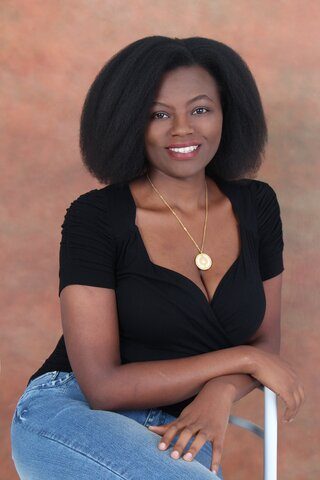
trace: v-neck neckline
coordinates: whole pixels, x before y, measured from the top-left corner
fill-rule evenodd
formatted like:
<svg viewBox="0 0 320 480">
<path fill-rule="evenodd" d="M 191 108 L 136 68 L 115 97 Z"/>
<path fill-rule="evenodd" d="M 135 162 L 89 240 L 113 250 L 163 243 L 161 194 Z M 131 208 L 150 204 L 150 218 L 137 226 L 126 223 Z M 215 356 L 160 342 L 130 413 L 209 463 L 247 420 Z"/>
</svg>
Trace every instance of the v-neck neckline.
<svg viewBox="0 0 320 480">
<path fill-rule="evenodd" d="M 208 306 L 212 306 L 224 282 L 233 269 L 239 262 L 244 252 L 244 238 L 242 220 L 238 210 L 231 196 L 223 184 L 224 180 L 214 175 L 213 176 L 215 181 L 219 189 L 226 195 L 230 202 L 234 213 L 238 221 L 240 236 L 240 240 L 241 244 L 240 249 L 240 253 L 221 278 L 210 300 L 209 301 L 207 296 L 197 284 L 193 280 L 181 273 L 172 269 L 160 265 L 152 262 L 147 249 L 142 237 L 141 232 L 136 222 L 136 213 L 137 207 L 128 182 L 125 184 L 134 212 L 134 227 L 138 235 L 142 247 L 149 264 L 158 270 L 166 272 L 176 276 L 189 285 L 200 294 Z"/>
</svg>

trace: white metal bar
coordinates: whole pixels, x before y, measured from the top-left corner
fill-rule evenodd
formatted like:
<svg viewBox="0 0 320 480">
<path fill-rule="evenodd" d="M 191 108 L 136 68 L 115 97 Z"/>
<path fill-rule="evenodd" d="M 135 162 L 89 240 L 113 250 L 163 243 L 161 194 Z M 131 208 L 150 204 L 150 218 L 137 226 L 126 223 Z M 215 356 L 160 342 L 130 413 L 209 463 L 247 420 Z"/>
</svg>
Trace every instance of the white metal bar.
<svg viewBox="0 0 320 480">
<path fill-rule="evenodd" d="M 277 480 L 277 431 L 278 427 L 277 423 L 277 397 L 275 393 L 264 385 L 264 480 Z"/>
<path fill-rule="evenodd" d="M 278 428 L 277 415 L 277 396 L 273 391 L 264 385 L 260 385 L 258 388 L 264 393 L 264 428 L 244 418 L 232 415 L 229 416 L 229 422 L 242 428 L 244 428 L 250 431 L 262 439 L 264 443 L 263 453 L 264 451 L 264 480 L 277 480 L 277 432 Z"/>
</svg>

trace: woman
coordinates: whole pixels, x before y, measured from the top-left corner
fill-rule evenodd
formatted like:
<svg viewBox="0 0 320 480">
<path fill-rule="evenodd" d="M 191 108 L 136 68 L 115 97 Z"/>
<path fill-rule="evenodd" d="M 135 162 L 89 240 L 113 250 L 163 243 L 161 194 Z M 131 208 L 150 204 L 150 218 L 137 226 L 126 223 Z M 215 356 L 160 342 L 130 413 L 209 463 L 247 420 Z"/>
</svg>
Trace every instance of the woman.
<svg viewBox="0 0 320 480">
<path fill-rule="evenodd" d="M 80 145 L 85 166 L 105 187 L 81 194 L 68 208 L 64 219 L 60 249 L 59 289 L 63 334 L 51 355 L 31 377 L 17 405 L 11 425 L 12 457 L 21 479 L 197 479 L 222 478 L 221 459 L 224 438 L 232 404 L 261 383 L 275 391 L 286 404 L 285 420 L 294 419 L 304 399 L 303 387 L 292 367 L 280 357 L 280 316 L 283 251 L 282 225 L 276 193 L 269 184 L 248 177 L 258 170 L 267 138 L 267 129 L 260 97 L 254 80 L 246 64 L 234 50 L 220 42 L 198 37 L 183 39 L 151 36 L 132 43 L 115 55 L 99 72 L 86 97 L 81 118 Z"/>
</svg>

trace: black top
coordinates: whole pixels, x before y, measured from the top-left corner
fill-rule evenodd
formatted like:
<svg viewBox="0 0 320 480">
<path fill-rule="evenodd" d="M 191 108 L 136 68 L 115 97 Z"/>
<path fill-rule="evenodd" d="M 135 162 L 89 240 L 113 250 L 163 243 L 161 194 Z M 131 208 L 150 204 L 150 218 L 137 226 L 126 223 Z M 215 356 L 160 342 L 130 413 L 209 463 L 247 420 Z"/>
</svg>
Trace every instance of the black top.
<svg viewBox="0 0 320 480">
<path fill-rule="evenodd" d="M 128 183 L 113 184 L 81 194 L 67 209 L 62 227 L 62 236 L 60 246 L 59 294 L 64 287 L 71 284 L 88 285 L 115 289 L 119 323 L 120 345 L 122 363 L 180 358 L 243 344 L 249 341 L 261 324 L 265 315 L 266 301 L 262 282 L 284 271 L 282 225 L 276 193 L 268 183 L 253 179 L 226 181 L 214 175 L 214 180 L 220 189 L 229 199 L 239 223 L 241 238 L 241 250 L 238 257 L 223 276 L 210 302 L 200 288 L 191 280 L 179 273 L 151 262 L 135 221 L 136 206 Z M 30 377 L 29 381 L 46 372 L 55 370 L 72 371 L 62 334 L 55 349 L 38 370 Z M 168 406 L 158 407 L 178 417 L 183 408 L 193 400 L 194 396 L 184 401 Z"/>
</svg>

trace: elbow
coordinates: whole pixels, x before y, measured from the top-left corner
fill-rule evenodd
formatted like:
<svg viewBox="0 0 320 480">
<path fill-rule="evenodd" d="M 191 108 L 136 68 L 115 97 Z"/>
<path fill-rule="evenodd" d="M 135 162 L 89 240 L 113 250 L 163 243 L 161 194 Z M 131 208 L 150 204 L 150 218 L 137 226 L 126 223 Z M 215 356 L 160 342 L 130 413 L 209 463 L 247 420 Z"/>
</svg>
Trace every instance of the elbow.
<svg viewBox="0 0 320 480">
<path fill-rule="evenodd" d="M 95 399 L 95 400 L 88 401 L 89 405 L 91 410 L 110 410 L 107 405 L 104 404 L 104 406 L 100 401 Z"/>
<path fill-rule="evenodd" d="M 101 398 L 102 400 L 102 395 L 100 392 L 100 388 L 94 388 L 94 390 L 89 389 L 91 390 L 87 392 L 83 391 L 84 395 L 91 410 L 102 410 L 102 403 Z"/>
<path fill-rule="evenodd" d="M 88 401 L 89 405 L 92 410 L 96 410 L 113 411 L 117 409 L 117 407 L 110 397 L 108 395 L 104 395 L 101 393 L 98 395 L 96 395 L 89 400 Z"/>
<path fill-rule="evenodd" d="M 93 396 L 91 394 L 90 398 L 87 398 L 88 403 L 91 410 L 104 410 L 106 409 L 106 405 L 105 404 L 103 409 L 102 406 L 101 397 L 96 394 L 97 395 Z"/>
<path fill-rule="evenodd" d="M 116 375 L 113 376 L 109 373 L 107 377 L 102 381 L 100 380 L 98 389 L 96 389 L 95 394 L 91 396 L 91 400 L 89 403 L 91 409 L 96 410 L 114 411 L 123 408 L 120 400 L 126 398 L 126 396 L 121 388 L 118 380 Z"/>
<path fill-rule="evenodd" d="M 117 393 L 118 390 L 114 377 L 110 376 L 110 371 L 107 376 L 101 376 L 95 381 L 93 386 L 89 389 L 87 393 L 83 391 L 89 405 L 90 409 L 95 410 L 115 410 L 117 406 L 115 401 L 118 396 Z"/>
</svg>

